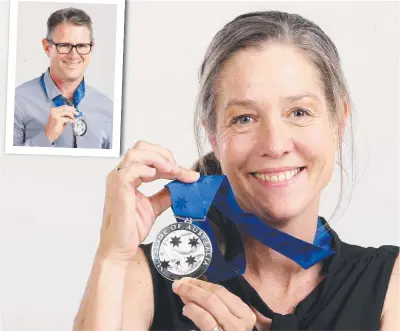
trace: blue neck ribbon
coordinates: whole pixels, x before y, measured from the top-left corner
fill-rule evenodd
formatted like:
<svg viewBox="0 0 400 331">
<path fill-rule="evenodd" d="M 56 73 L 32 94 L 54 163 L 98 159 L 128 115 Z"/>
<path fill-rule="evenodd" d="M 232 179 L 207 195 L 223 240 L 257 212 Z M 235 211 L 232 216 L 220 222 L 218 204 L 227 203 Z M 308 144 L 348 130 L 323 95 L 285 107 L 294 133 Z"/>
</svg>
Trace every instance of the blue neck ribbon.
<svg viewBox="0 0 400 331">
<path fill-rule="evenodd" d="M 210 238 L 213 249 L 212 261 L 206 273 L 207 278 L 212 282 L 224 281 L 244 273 L 246 266 L 245 253 L 238 254 L 232 259 L 228 261 L 223 257 L 207 215 L 209 209 L 212 205 L 225 217 L 235 225 L 237 229 L 246 233 L 262 243 L 294 261 L 303 268 L 307 269 L 334 254 L 331 248 L 331 236 L 325 228 L 319 218 L 315 238 L 313 244 L 294 237 L 270 226 L 253 214 L 244 212 L 237 203 L 229 182 L 226 176 L 201 176 L 197 182 L 188 184 L 178 181 L 174 181 L 166 185 L 170 192 L 172 201 L 172 209 L 178 222 L 185 218 L 191 218 L 194 224 L 204 230 Z"/>
<path fill-rule="evenodd" d="M 73 103 L 75 108 L 78 112 L 79 113 L 76 117 L 81 117 L 83 113 L 79 111 L 78 106 L 82 99 L 84 98 L 85 94 L 85 85 L 84 78 L 74 93 L 73 99 Z M 60 93 L 59 95 L 52 99 L 53 103 L 55 107 L 59 107 L 66 104 L 64 97 Z M 43 73 L 40 79 L 40 83 L 43 90 L 46 96 L 47 98 L 48 96 L 47 91 L 44 79 L 44 73 Z"/>
</svg>

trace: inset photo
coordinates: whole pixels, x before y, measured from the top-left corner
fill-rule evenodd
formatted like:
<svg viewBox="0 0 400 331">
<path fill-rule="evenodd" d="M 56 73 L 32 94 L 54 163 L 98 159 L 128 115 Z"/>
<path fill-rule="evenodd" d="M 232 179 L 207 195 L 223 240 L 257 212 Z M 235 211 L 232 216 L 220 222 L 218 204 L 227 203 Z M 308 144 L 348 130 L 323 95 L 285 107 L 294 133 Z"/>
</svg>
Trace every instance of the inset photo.
<svg viewBox="0 0 400 331">
<path fill-rule="evenodd" d="M 96 1 L 92 0 L 63 2 L 55 0 L 45 1 L 18 0 L 10 2 L 10 15 L 7 102 L 6 153 L 25 154 L 117 157 L 120 153 L 120 143 L 123 61 L 125 2 L 118 0 Z"/>
</svg>

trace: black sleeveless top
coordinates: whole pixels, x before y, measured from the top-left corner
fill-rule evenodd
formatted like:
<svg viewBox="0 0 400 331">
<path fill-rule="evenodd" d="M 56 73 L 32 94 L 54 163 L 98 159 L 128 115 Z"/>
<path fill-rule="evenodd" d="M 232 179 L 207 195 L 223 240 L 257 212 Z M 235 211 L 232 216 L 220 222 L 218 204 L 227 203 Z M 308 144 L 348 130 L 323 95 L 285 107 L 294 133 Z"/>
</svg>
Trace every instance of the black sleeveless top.
<svg viewBox="0 0 400 331">
<path fill-rule="evenodd" d="M 325 277 L 309 295 L 297 305 L 293 314 L 281 315 L 272 311 L 263 301 L 257 293 L 241 275 L 226 281 L 220 282 L 220 284 L 242 299 L 245 303 L 254 307 L 264 316 L 272 319 L 271 330 L 379 330 L 382 310 L 394 263 L 400 248 L 396 246 L 382 246 L 378 248 L 365 248 L 345 243 L 340 240 L 338 236 L 323 219 L 324 225 L 332 236 L 332 246 L 336 254 L 322 262 Z M 151 244 L 141 245 L 149 262 L 154 289 L 154 316 L 151 330 L 198 330 L 194 323 L 189 319 L 182 315 L 183 302 L 172 290 L 172 282 L 162 277 L 155 268 L 151 259 Z M 232 232 L 227 238 L 227 249 L 230 243 L 238 235 Z"/>
</svg>

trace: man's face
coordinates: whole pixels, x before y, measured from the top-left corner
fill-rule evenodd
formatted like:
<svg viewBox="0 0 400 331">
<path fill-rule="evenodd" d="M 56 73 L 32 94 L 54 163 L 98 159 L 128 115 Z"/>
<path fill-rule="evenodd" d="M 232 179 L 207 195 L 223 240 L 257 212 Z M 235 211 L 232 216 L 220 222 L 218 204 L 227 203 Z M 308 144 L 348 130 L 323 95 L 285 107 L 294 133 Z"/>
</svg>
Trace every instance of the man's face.
<svg viewBox="0 0 400 331">
<path fill-rule="evenodd" d="M 45 39 L 42 41 L 44 49 L 50 60 L 50 65 L 52 77 L 67 82 L 71 82 L 83 79 L 84 73 L 90 62 L 91 56 L 91 52 L 85 55 L 89 50 L 91 41 L 90 32 L 87 26 L 79 26 L 69 23 L 64 23 L 57 25 L 49 41 Z M 66 44 L 78 45 L 78 50 L 74 47 L 68 54 L 69 48 Z M 55 44 L 62 44 L 58 46 L 58 52 Z"/>
</svg>

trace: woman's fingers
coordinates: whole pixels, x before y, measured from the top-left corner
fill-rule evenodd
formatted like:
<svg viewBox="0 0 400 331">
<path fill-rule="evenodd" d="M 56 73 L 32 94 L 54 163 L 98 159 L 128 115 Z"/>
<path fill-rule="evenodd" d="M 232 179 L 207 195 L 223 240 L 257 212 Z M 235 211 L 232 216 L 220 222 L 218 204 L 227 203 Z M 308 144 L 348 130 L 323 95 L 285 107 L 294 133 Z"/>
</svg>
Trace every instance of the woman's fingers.
<svg viewBox="0 0 400 331">
<path fill-rule="evenodd" d="M 143 180 L 143 182 L 151 182 L 157 179 L 179 180 L 180 181 L 186 183 L 191 183 L 195 182 L 200 178 L 200 174 L 197 172 L 181 167 L 179 167 L 179 172 L 177 173 L 173 173 L 157 172 L 154 178 L 148 178 Z"/>
<path fill-rule="evenodd" d="M 183 300 L 194 302 L 206 310 L 211 312 L 218 322 L 226 327 L 226 323 L 230 325 L 230 321 L 226 320 L 225 316 L 230 315 L 232 320 L 241 321 L 246 325 L 254 325 L 256 317 L 253 311 L 238 297 L 222 286 L 192 278 L 183 278 L 180 280 L 175 282 L 173 288 L 175 293 L 181 296 Z"/>
<path fill-rule="evenodd" d="M 196 182 L 200 177 L 200 174 L 197 172 L 193 170 L 182 167 L 179 167 L 180 171 L 178 173 L 176 177 L 176 179 L 183 182 L 188 183 Z"/>
<path fill-rule="evenodd" d="M 195 303 L 190 302 L 185 305 L 182 312 L 184 316 L 192 320 L 195 325 L 202 331 L 213 331 L 218 324 L 214 317 L 207 311 L 200 306 Z"/>
<path fill-rule="evenodd" d="M 161 146 L 142 141 L 140 141 L 134 145 L 134 147 L 126 152 L 124 157 L 120 164 L 119 168 L 123 168 L 129 166 L 131 163 L 138 162 L 157 169 L 157 175 L 153 178 L 147 178 L 146 182 L 161 178 L 164 179 L 169 179 L 173 180 L 176 179 L 183 182 L 188 183 L 194 182 L 198 180 L 200 176 L 199 173 L 193 170 L 178 166 L 171 152 Z"/>
<path fill-rule="evenodd" d="M 157 152 L 164 156 L 167 160 L 173 164 L 177 164 L 175 158 L 174 158 L 172 153 L 167 149 L 159 145 L 150 143 L 145 141 L 139 141 L 134 145 L 133 149 L 144 150 L 152 150 Z"/>
<path fill-rule="evenodd" d="M 149 178 L 143 179 L 143 182 L 150 182 L 159 179 L 163 179 L 178 180 L 187 183 L 191 183 L 197 181 L 201 175 L 197 172 L 177 165 L 171 153 L 157 145 L 153 145 L 142 141 L 138 148 L 137 146 L 127 151 L 119 166 L 119 169 L 125 168 L 134 163 L 141 163 L 150 167 L 154 167 L 157 171 L 153 178 Z M 146 151 L 145 147 L 149 148 Z"/>
<path fill-rule="evenodd" d="M 193 294 L 191 290 L 194 289 L 196 294 L 201 301 L 204 295 L 206 296 L 206 299 L 211 301 L 214 299 L 218 298 L 233 314 L 239 318 L 242 318 L 248 314 L 251 310 L 241 299 L 226 289 L 225 287 L 208 282 L 193 278 L 183 278 L 179 281 L 177 281 L 178 287 L 182 287 L 181 291 L 184 293 Z"/>
<path fill-rule="evenodd" d="M 159 152 L 151 150 L 143 150 L 131 149 L 127 151 L 120 165 L 121 168 L 126 167 L 133 163 L 142 163 L 149 166 L 156 168 L 159 172 L 166 173 L 176 173 L 179 171 L 179 167 L 175 164 L 171 162 L 161 154 Z"/>
<path fill-rule="evenodd" d="M 239 319 L 232 313 L 228 307 L 233 303 L 229 302 L 227 304 L 222 301 L 218 295 L 213 292 L 204 289 L 194 284 L 184 280 L 184 281 L 175 282 L 173 288 L 174 292 L 187 302 L 194 303 L 210 314 L 225 330 L 236 330 L 238 325 L 240 325 Z M 195 310 L 199 312 L 199 309 Z"/>
<path fill-rule="evenodd" d="M 154 213 L 156 218 L 167 209 L 170 207 L 172 202 L 169 190 L 165 187 L 162 190 L 153 195 L 154 196 L 149 197 L 149 200 L 153 208 Z"/>
<path fill-rule="evenodd" d="M 156 174 L 156 169 L 141 163 L 133 163 L 128 166 L 119 170 L 116 175 L 119 179 L 119 180 L 123 185 L 128 183 L 132 184 L 135 189 L 141 185 L 143 179 L 153 178 Z"/>
</svg>

